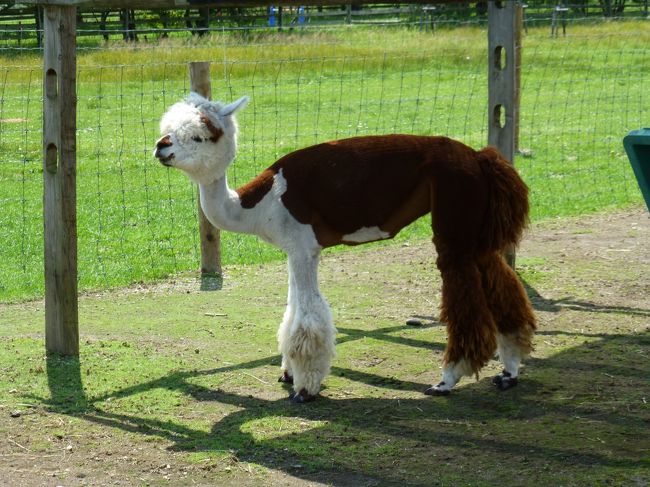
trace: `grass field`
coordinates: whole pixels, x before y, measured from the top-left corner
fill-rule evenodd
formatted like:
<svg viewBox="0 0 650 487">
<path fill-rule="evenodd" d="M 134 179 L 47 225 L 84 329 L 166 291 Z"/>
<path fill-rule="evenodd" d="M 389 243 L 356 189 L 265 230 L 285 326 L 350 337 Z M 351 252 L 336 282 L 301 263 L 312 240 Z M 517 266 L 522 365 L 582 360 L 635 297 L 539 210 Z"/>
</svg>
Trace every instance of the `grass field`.
<svg viewBox="0 0 650 487">
<path fill-rule="evenodd" d="M 646 208 L 550 220 L 532 226 L 518 254 L 520 274 L 532 299 L 539 324 L 533 356 L 526 361 L 518 388 L 499 393 L 489 379 L 501 369 L 496 361 L 490 362 L 477 381 L 466 377 L 448 397 L 427 397 L 421 392 L 438 379 L 446 332 L 436 316 L 441 287 L 429 241 L 327 255 L 320 270 L 323 292 L 331 303 L 338 332 L 338 354 L 320 397 L 313 404 L 291 405 L 286 388 L 277 383 L 280 362 L 274 336 L 286 302 L 286 270 L 283 263 L 228 267 L 222 291 L 205 293 L 191 274 L 166 283 L 82 296 L 80 303 L 81 354 L 78 359 L 44 355 L 41 301 L 0 306 L 0 476 L 7 485 L 76 485 L 374 486 L 646 486 L 650 480 L 650 413 L 647 405 L 650 370 L 650 275 L 647 271 L 650 230 Z M 413 328 L 404 324 L 413 315 L 425 324 Z"/>
<path fill-rule="evenodd" d="M 285 34 L 222 34 L 206 39 L 125 45 L 119 43 L 81 48 L 78 61 L 78 201 L 80 290 L 105 289 L 155 279 L 198 267 L 195 190 L 180 173 L 161 168 L 150 155 L 158 134 L 157 123 L 165 109 L 188 92 L 187 62 L 199 60 L 212 60 L 213 96 L 227 101 L 248 93 L 253 102 L 240 117 L 241 149 L 231 172 L 231 186 L 243 183 L 287 151 L 316 142 L 345 136 L 393 132 L 449 135 L 476 147 L 485 145 L 487 102 L 486 32 L 474 26 L 428 33 L 401 27 L 294 32 Z M 567 38 L 549 39 L 547 29 L 531 29 L 524 40 L 520 147 L 523 153 L 515 163 L 532 189 L 533 219 L 573 215 L 638 204 L 641 198 L 620 141 L 627 132 L 648 124 L 650 107 L 646 86 L 650 71 L 650 28 L 647 21 L 571 26 Z M 0 301 L 12 302 L 42 295 L 41 71 L 39 55 L 4 55 L 0 52 L 0 194 L 3 243 L 0 253 Z M 278 259 L 278 252 L 252 238 L 224 235 L 224 262 L 248 264 Z M 401 234 L 400 240 L 429 236 L 426 217 Z"/>
</svg>

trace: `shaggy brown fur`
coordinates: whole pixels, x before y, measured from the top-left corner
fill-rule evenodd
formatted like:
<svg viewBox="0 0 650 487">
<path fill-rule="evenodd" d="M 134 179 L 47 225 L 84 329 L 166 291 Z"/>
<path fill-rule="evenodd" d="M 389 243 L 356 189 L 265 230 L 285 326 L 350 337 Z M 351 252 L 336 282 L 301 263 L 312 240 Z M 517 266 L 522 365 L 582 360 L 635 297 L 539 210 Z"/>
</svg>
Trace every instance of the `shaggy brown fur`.
<svg viewBox="0 0 650 487">
<path fill-rule="evenodd" d="M 447 324 L 448 340 L 444 358 L 445 363 L 467 360 L 473 372 L 477 373 L 492 357 L 496 349 L 496 331 L 515 338 L 524 357 L 532 350 L 532 335 L 536 327 L 532 307 L 521 283 L 502 256 L 509 247 L 518 244 L 528 219 L 528 189 L 516 172 L 494 148 L 487 148 L 478 152 L 476 158 L 482 173 L 482 182 L 487 191 L 451 189 L 440 180 L 438 186 L 442 190 L 434 193 L 432 224 L 435 236 L 434 241 L 438 254 L 437 264 L 443 279 L 441 320 Z M 483 213 L 476 210 L 484 207 Z"/>
<path fill-rule="evenodd" d="M 274 175 L 281 172 L 287 183 L 287 190 L 281 197 L 284 205 L 299 222 L 311 225 L 320 245 L 327 247 L 340 244 L 354 245 L 364 242 L 347 241 L 345 236 L 365 227 L 376 227 L 391 237 L 417 218 L 431 211 L 435 245 L 438 253 L 437 264 L 443 279 L 441 320 L 447 324 L 448 342 L 444 360 L 448 363 L 466 359 L 475 374 L 492 357 L 496 349 L 496 332 L 514 338 L 524 356 L 531 351 L 535 320 L 528 298 L 520 282 L 501 255 L 520 240 L 529 212 L 528 189 L 514 168 L 492 146 L 477 151 L 457 141 L 444 137 L 428 137 L 404 135 L 358 137 L 328 142 L 298 150 L 283 157 L 252 181 L 237 190 L 243 207 L 253 208 L 271 188 Z"/>
</svg>

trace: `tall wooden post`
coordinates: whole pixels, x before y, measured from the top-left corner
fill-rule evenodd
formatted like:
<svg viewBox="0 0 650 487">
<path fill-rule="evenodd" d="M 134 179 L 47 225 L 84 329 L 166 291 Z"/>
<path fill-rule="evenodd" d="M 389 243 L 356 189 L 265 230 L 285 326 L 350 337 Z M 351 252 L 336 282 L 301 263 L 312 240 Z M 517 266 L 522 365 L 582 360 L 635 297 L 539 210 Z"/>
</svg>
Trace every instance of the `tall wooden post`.
<svg viewBox="0 0 650 487">
<path fill-rule="evenodd" d="M 201 272 L 203 275 L 208 274 L 222 274 L 220 237 L 220 230 L 212 225 L 206 217 L 201 207 L 199 195 L 198 205 L 199 225 L 201 252 Z M 193 62 L 189 64 L 191 90 L 208 99 L 211 99 L 210 67 L 210 62 Z"/>
<path fill-rule="evenodd" d="M 78 356 L 79 346 L 77 287 L 76 171 L 76 7 L 46 5 L 44 9 L 44 97 L 43 138 L 44 152 L 44 242 L 46 351 Z"/>
<path fill-rule="evenodd" d="M 522 8 L 518 1 L 497 1 L 491 0 L 488 4 L 488 68 L 489 72 L 488 81 L 489 98 L 488 129 L 488 144 L 497 148 L 510 163 L 514 163 L 514 157 L 516 148 L 519 112 L 519 62 L 521 43 Z M 515 251 L 513 247 L 506 252 L 506 258 L 510 266 L 514 268 L 515 264 Z"/>
</svg>

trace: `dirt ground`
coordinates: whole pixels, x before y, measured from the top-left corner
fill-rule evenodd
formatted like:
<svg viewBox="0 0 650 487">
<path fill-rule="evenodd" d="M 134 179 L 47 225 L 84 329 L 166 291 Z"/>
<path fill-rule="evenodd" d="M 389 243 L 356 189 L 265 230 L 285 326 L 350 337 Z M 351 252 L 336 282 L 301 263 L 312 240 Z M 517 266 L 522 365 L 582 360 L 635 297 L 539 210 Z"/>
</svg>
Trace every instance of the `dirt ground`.
<svg viewBox="0 0 650 487">
<path fill-rule="evenodd" d="M 188 462 L 185 451 L 169 447 L 173 442 L 154 442 L 138 436 L 138 426 L 123 420 L 119 429 L 114 426 L 119 418 L 101 417 L 86 425 L 84 415 L 67 416 L 37 404 L 18 406 L 0 398 L 0 464 L 0 485 L 15 486 L 129 485 L 335 485 L 339 486 L 404 485 L 439 485 L 416 476 L 385 475 L 352 468 L 315 472 L 301 466 L 265 461 L 256 463 L 254 454 L 222 457 L 212 462 Z M 650 328 L 650 215 L 646 208 L 640 208 L 569 219 L 548 220 L 531 226 L 517 254 L 518 268 L 533 302 L 539 321 L 536 352 L 531 359 L 531 369 L 538 367 L 531 380 L 541 384 L 545 377 L 565 377 L 568 382 L 581 379 L 563 376 L 561 370 L 542 372 L 544 361 L 567 340 L 566 335 L 574 331 L 584 337 L 627 336 L 643 337 L 632 347 L 638 355 L 634 362 L 640 371 L 649 370 L 648 334 Z M 429 242 L 385 246 L 368 251 L 327 254 L 324 258 L 322 273 L 323 287 L 334 289 L 339 281 L 362 285 L 369 268 L 408 269 L 394 280 L 387 276 L 384 285 L 390 288 L 390 297 L 360 317 L 353 304 L 334 306 L 335 315 L 347 320 L 402 316 L 396 306 L 401 306 L 428 326 L 438 326 L 435 310 L 426 312 L 439 296 L 439 278 L 434 275 L 423 277 L 422 269 L 432 270 L 434 256 Z M 650 453 L 647 400 L 650 389 L 639 392 L 642 404 L 625 406 L 638 417 L 645 417 L 646 442 L 638 441 L 644 436 L 642 431 L 627 432 L 635 438 L 630 455 L 639 455 L 647 460 Z M 116 299 L 128 293 L 186 293 L 194 282 L 181 280 L 156 286 L 116 292 Z M 0 316 L 30 316 L 40 320 L 39 302 L 0 307 Z M 599 477 L 599 484 L 647 486 L 650 476 L 637 474 L 630 479 Z M 350 361 L 350 368 L 374 367 L 381 369 L 384 358 L 360 353 Z M 534 403 L 536 395 L 551 394 L 556 391 L 538 383 L 526 399 Z M 489 477 L 470 482 L 458 472 L 458 485 L 493 485 Z M 47 445 L 36 444 L 37 432 L 49 431 Z M 585 477 L 568 480 L 566 485 L 589 485 L 587 472 Z M 326 398 L 336 400 L 341 392 L 334 386 L 324 392 Z M 622 387 L 612 369 L 604 373 L 615 387 Z M 273 264 L 264 272 L 282 274 L 285 266 Z M 431 380 L 431 376 L 422 379 L 414 371 L 409 380 L 417 384 Z M 464 399 L 469 402 L 478 396 L 468 395 Z M 582 405 L 568 415 L 576 416 Z M 489 387 L 481 383 L 467 387 Z M 408 300 L 400 301 L 398 296 L 409 296 Z M 432 296 L 430 284 L 437 288 Z M 521 485 L 539 485 L 523 481 Z"/>
</svg>

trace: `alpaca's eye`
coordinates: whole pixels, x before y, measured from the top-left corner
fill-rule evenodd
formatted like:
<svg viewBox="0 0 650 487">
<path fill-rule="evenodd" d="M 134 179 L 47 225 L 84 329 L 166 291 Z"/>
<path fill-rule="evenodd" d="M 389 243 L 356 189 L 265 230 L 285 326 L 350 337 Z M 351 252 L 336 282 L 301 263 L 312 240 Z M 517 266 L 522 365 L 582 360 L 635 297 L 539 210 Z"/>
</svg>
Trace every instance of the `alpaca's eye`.
<svg viewBox="0 0 650 487">
<path fill-rule="evenodd" d="M 191 139 L 196 142 L 203 142 L 203 139 L 201 137 L 197 136 L 193 136 Z"/>
</svg>

